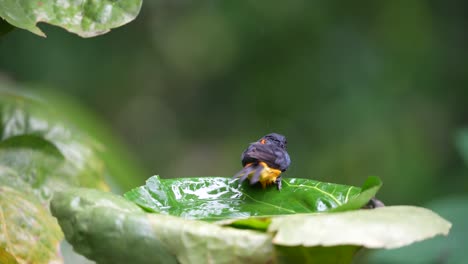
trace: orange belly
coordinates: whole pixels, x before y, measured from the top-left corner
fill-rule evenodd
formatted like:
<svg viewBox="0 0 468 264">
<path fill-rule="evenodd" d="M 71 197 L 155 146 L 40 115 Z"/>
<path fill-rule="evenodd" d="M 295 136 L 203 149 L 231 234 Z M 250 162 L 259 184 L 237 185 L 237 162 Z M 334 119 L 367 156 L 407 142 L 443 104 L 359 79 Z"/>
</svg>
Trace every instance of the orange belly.
<svg viewBox="0 0 468 264">
<path fill-rule="evenodd" d="M 267 185 L 274 184 L 276 180 L 279 176 L 281 173 L 281 171 L 277 169 L 271 168 L 265 163 L 263 162 L 259 162 L 259 166 L 260 164 L 263 168 L 260 174 L 260 178 L 259 181 L 262 186 L 262 188 L 265 188 Z M 253 173 L 249 175 L 249 178 L 252 177 Z"/>
</svg>

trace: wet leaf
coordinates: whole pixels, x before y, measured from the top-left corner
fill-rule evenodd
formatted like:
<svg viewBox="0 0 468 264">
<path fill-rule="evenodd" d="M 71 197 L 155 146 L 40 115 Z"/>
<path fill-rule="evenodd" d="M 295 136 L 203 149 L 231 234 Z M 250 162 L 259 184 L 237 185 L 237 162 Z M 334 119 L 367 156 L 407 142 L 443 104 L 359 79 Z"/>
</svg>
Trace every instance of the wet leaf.
<svg viewBox="0 0 468 264">
<path fill-rule="evenodd" d="M 432 212 L 426 209 L 408 206 L 385 207 L 373 210 L 359 210 L 340 212 L 285 215 L 272 217 L 268 229 L 263 232 L 233 228 L 197 220 L 189 220 L 169 215 L 146 213 L 133 203 L 112 194 L 88 189 L 78 188 L 58 193 L 53 199 L 51 205 L 52 212 L 58 219 L 67 239 L 77 251 L 99 263 L 169 263 L 176 261 L 183 263 L 312 263 L 349 264 L 360 247 L 375 247 L 389 248 L 402 246 L 441 234 L 447 234 L 450 227 L 449 223 Z"/>
<path fill-rule="evenodd" d="M 307 179 L 291 178 L 283 179 L 283 187 L 280 192 L 274 187 L 264 189 L 251 186 L 247 183 L 241 184 L 235 179 L 220 177 L 187 178 L 175 179 L 161 179 L 156 175 L 147 180 L 146 185 L 131 190 L 124 195 L 127 199 L 134 202 L 148 211 L 173 215 L 189 219 L 218 220 L 236 218 L 246 218 L 254 216 L 264 216 L 331 211 L 341 211 L 362 208 L 376 193 L 382 184 L 377 177 L 370 177 L 366 182 L 363 188 L 315 181 Z M 253 220 L 252 225 L 259 224 L 257 220 Z M 246 221 L 245 225 L 251 225 Z"/>
<path fill-rule="evenodd" d="M 24 0 L 20 1 L 12 0 L 4 0 L 0 2 L 0 18 L 2 18 L 12 25 L 24 29 L 41 36 L 46 36 L 36 25 L 39 22 L 43 22 L 61 27 L 70 32 L 75 33 L 83 37 L 91 37 L 103 34 L 107 32 L 111 29 L 125 24 L 133 20 L 138 14 L 142 4 L 142 0 L 92 0 L 94 1 L 80 0 L 76 1 L 66 0 L 57 1 L 45 0 L 38 1 L 32 0 Z"/>
<path fill-rule="evenodd" d="M 223 227 L 199 221 L 186 220 L 172 216 L 152 214 L 148 214 L 133 203 L 112 194 L 81 188 L 57 193 L 54 197 L 51 206 L 52 212 L 58 219 L 67 239 L 74 247 L 76 251 L 100 263 L 157 263 L 217 263 L 264 263 L 272 258 L 271 236 L 248 230 L 239 230 L 228 227 Z"/>
</svg>

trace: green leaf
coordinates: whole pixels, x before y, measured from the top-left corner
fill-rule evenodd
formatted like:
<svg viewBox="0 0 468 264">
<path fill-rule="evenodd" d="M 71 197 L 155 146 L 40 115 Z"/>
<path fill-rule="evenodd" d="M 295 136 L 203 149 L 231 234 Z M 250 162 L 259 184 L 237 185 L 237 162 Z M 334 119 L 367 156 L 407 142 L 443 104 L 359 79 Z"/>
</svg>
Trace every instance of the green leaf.
<svg viewBox="0 0 468 264">
<path fill-rule="evenodd" d="M 412 243 L 433 237 L 440 234 L 447 235 L 452 224 L 428 209 L 411 206 L 388 206 L 369 210 L 362 210 L 323 214 L 304 214 L 274 217 L 267 231 L 276 233 L 272 243 L 277 245 L 288 246 L 303 246 L 307 247 L 349 245 L 363 246 L 369 248 L 396 248 L 408 245 Z"/>
<path fill-rule="evenodd" d="M 62 119 L 56 114 L 56 110 L 51 108 L 41 101 L 27 96 L 0 91 L 0 164 L 14 168 L 26 183 L 31 185 L 40 195 L 45 200 L 49 199 L 53 191 L 68 186 L 81 186 L 93 188 L 108 189 L 104 182 L 105 164 L 100 158 L 100 151 L 104 148 L 100 143 L 84 134 Z"/>
<path fill-rule="evenodd" d="M 153 214 L 148 214 L 133 203 L 112 194 L 88 189 L 78 188 L 56 193 L 51 204 L 52 213 L 58 219 L 67 239 L 74 247 L 76 251 L 99 263 L 207 263 L 265 263 L 272 258 L 272 248 L 270 235 L 248 230 L 239 230 L 199 221 L 186 220 L 173 216 Z"/>
<path fill-rule="evenodd" d="M 62 238 L 62 234 L 60 228 L 57 224 L 56 219 L 51 216 L 48 211 L 36 196 L 28 184 L 21 179 L 14 171 L 6 167 L 0 166 L 0 255 L 1 253 L 0 262 L 7 263 L 47 263 L 61 260 L 58 254 L 57 255 L 59 243 Z"/>
<path fill-rule="evenodd" d="M 48 208 L 50 200 L 54 191 L 67 188 L 71 186 L 83 186 L 108 190 L 108 186 L 104 182 L 104 176 L 107 171 L 106 163 L 101 158 L 104 146 L 73 126 L 54 108 L 39 99 L 16 93 L 0 91 L 0 172 L 0 202 L 2 213 L 0 220 L 1 231 L 0 240 L 0 248 L 4 248 L 5 255 L 20 263 L 47 263 L 61 260 L 59 245 L 62 235 L 61 231 L 55 219 L 51 216 Z"/>
<path fill-rule="evenodd" d="M 83 0 L 76 1 L 66 0 L 55 1 L 49 0 L 43 0 L 39 1 L 33 0 L 24 0 L 20 1 L 12 0 L 4 0 L 0 2 L 0 17 L 4 19 L 14 26 L 25 29 L 40 36 L 46 36 L 36 25 L 39 22 L 43 22 L 61 27 L 70 32 L 75 33 L 83 37 L 91 37 L 103 34 L 107 32 L 111 29 L 125 24 L 133 20 L 138 14 L 142 4 L 142 0 L 95 0 L 91 1 Z"/>
<path fill-rule="evenodd" d="M 247 183 L 239 184 L 237 179 L 218 177 L 168 179 L 161 179 L 156 175 L 147 180 L 146 185 L 134 189 L 124 194 L 127 199 L 134 202 L 148 211 L 173 215 L 189 219 L 217 220 L 229 218 L 242 218 L 288 214 L 320 212 L 332 210 L 337 211 L 351 210 L 360 208 L 368 202 L 376 193 L 381 185 L 380 179 L 371 176 L 362 188 L 329 183 L 325 183 L 307 179 L 291 178 L 283 179 L 283 187 L 280 192 L 274 187 L 263 189 L 251 186 Z M 252 225 L 259 225 L 258 220 L 253 220 Z M 248 221 L 243 224 L 250 225 Z"/>
<path fill-rule="evenodd" d="M 402 246 L 438 235 L 448 233 L 451 224 L 429 210 L 417 207 L 405 206 L 386 207 L 373 210 L 360 210 L 341 212 L 286 215 L 272 217 L 267 232 L 238 229 L 198 220 L 189 220 L 169 215 L 146 213 L 133 203 L 115 195 L 94 190 L 79 188 L 57 193 L 51 203 L 52 214 L 57 217 L 68 241 L 72 244 L 76 251 L 99 263 L 170 263 L 176 261 L 182 263 L 333 263 L 341 264 L 350 263 L 354 255 L 361 247 L 388 248 Z"/>
<path fill-rule="evenodd" d="M 376 177 L 369 177 L 365 182 L 361 189 L 359 194 L 351 196 L 347 196 L 350 198 L 346 202 L 334 208 L 330 209 L 330 211 L 337 212 L 341 211 L 354 210 L 362 207 L 367 204 L 372 197 L 374 197 L 382 185 L 382 183 L 380 179 Z"/>
</svg>

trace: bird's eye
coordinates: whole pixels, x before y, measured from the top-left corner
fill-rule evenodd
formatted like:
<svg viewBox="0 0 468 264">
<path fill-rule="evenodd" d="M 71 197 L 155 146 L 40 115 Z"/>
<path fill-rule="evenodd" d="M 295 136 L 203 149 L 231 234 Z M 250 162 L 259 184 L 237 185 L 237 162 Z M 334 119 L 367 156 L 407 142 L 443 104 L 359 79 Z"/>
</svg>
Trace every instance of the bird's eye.
<svg viewBox="0 0 468 264">
<path fill-rule="evenodd" d="M 262 139 L 260 142 L 261 144 L 265 144 L 266 143 L 266 139 Z"/>
</svg>

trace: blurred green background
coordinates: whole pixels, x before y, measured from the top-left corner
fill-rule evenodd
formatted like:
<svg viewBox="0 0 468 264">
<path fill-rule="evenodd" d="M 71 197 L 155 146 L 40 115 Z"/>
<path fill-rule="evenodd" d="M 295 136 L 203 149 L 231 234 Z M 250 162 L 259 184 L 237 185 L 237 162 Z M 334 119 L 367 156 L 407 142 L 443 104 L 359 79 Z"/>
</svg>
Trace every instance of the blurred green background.
<svg viewBox="0 0 468 264">
<path fill-rule="evenodd" d="M 467 169 L 456 146 L 456 137 L 468 122 L 468 64 L 467 3 L 463 1 L 364 1 L 345 3 L 325 1 L 278 1 L 265 3 L 260 1 L 145 1 L 138 19 L 101 37 L 84 39 L 45 24 L 39 25 L 49 37 L 41 38 L 26 31 L 18 29 L 0 38 L 0 79 L 20 84 L 39 94 L 44 87 L 75 98 L 85 108 L 94 112 L 125 143 L 144 169 L 141 175 L 127 175 L 136 185 L 140 185 L 151 175 L 158 174 L 163 177 L 230 176 L 240 170 L 240 154 L 249 143 L 270 132 L 282 133 L 288 137 L 292 165 L 285 176 L 311 178 L 323 181 L 359 185 L 370 175 L 379 176 L 385 184 L 378 197 L 389 204 L 422 204 L 448 195 L 468 193 Z"/>
</svg>

